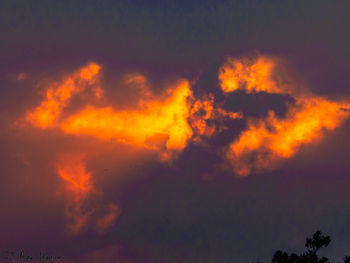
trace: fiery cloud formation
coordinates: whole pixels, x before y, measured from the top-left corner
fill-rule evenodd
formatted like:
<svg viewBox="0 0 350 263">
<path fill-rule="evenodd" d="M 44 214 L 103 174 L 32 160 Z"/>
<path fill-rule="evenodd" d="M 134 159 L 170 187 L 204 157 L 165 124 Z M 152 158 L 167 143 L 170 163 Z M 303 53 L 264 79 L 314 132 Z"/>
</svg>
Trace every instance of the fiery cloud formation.
<svg viewBox="0 0 350 263">
<path fill-rule="evenodd" d="M 194 98 L 188 80 L 180 80 L 167 87 L 166 91 L 160 94 L 154 94 L 146 77 L 138 73 L 126 74 L 122 80 L 123 85 L 139 91 L 135 99 L 137 103 L 122 109 L 111 103 L 105 103 L 104 92 L 99 82 L 101 67 L 95 63 L 91 63 L 67 76 L 61 82 L 49 85 L 42 101 L 37 107 L 27 112 L 24 117 L 24 123 L 40 129 L 52 128 L 72 138 L 97 139 L 98 143 L 110 142 L 117 147 L 121 145 L 143 149 L 148 152 L 158 153 L 161 161 L 172 160 L 174 152 L 181 152 L 187 145 L 190 140 L 201 142 L 204 137 L 214 137 L 226 128 L 227 120 L 243 118 L 243 112 L 231 112 L 224 109 L 224 101 L 216 101 L 212 92 L 200 98 Z M 332 131 L 350 116 L 350 103 L 331 101 L 325 98 L 313 95 L 309 92 L 299 93 L 275 80 L 274 71 L 279 62 L 274 59 L 260 56 L 255 59 L 230 59 L 219 70 L 219 80 L 222 91 L 227 94 L 240 90 L 250 93 L 264 92 L 292 96 L 295 102 L 289 104 L 284 118 L 279 117 L 271 110 L 266 118 L 259 119 L 247 118 L 248 126 L 231 144 L 226 146 L 225 154 L 237 175 L 246 176 L 251 173 L 273 168 L 279 160 L 292 157 L 302 145 L 320 140 L 326 130 Z M 64 192 L 67 196 L 66 215 L 72 221 L 69 225 L 69 233 L 75 235 L 79 234 L 97 209 L 96 194 L 101 194 L 93 183 L 93 174 L 86 169 L 87 158 L 92 158 L 93 154 L 82 148 L 79 154 L 71 154 L 59 153 L 60 159 L 55 161 L 57 174 L 65 185 Z M 120 207 L 108 201 L 103 216 L 95 220 L 95 229 L 102 234 L 115 223 L 121 212 Z M 69 107 L 76 95 L 81 95 L 83 103 L 73 109 Z M 90 90 L 98 103 L 86 101 L 84 94 Z"/>
<path fill-rule="evenodd" d="M 58 174 L 63 180 L 67 182 L 69 187 L 71 191 L 77 194 L 77 196 L 85 195 L 93 190 L 91 180 L 91 173 L 87 172 L 85 168 L 85 164 L 84 164 L 82 155 L 70 155 L 68 156 L 64 156 L 57 165 Z"/>
<path fill-rule="evenodd" d="M 80 233 L 89 220 L 89 217 L 96 213 L 98 198 L 102 193 L 96 189 L 92 181 L 92 173 L 86 170 L 86 158 L 84 154 L 70 153 L 72 154 L 62 154 L 56 164 L 57 173 L 63 181 L 65 186 L 63 189 L 68 201 L 65 206 L 65 213 L 70 222 L 67 229 L 69 235 L 76 235 Z M 106 207 L 105 214 L 99 218 L 96 219 L 96 230 L 103 233 L 115 223 L 121 212 L 121 209 L 115 204 L 110 203 L 104 207 Z"/>
<path fill-rule="evenodd" d="M 95 190 L 91 181 L 92 174 L 86 170 L 84 156 L 81 154 L 66 154 L 61 156 L 60 160 L 56 164 L 57 169 L 57 173 L 60 177 L 65 182 L 66 188 L 66 192 L 68 196 L 68 202 L 66 205 L 66 214 L 68 218 L 72 220 L 71 224 L 69 226 L 69 233 L 75 235 L 79 233 L 86 223 L 88 218 L 93 212 L 95 208 L 87 206 L 86 202 L 88 195 L 91 195 Z"/>
<path fill-rule="evenodd" d="M 190 114 L 190 104 L 189 99 L 192 95 L 188 80 L 182 80 L 169 87 L 164 94 L 156 96 L 151 92 L 146 78 L 140 74 L 127 74 L 124 79 L 124 85 L 135 85 L 141 91 L 136 109 L 118 110 L 110 105 L 100 106 L 87 102 L 79 110 L 64 112 L 75 95 L 83 95 L 87 88 L 91 90 L 93 95 L 99 100 L 103 97 L 104 91 L 99 85 L 99 74 L 101 67 L 95 63 L 91 63 L 86 66 L 67 76 L 59 83 L 51 84 L 47 89 L 43 99 L 39 106 L 27 112 L 24 118 L 14 124 L 20 123 L 19 127 L 29 124 L 40 129 L 55 128 L 63 133 L 75 136 L 91 136 L 103 141 L 108 141 L 130 145 L 146 149 L 160 151 L 160 160 L 168 160 L 173 157 L 172 152 L 181 150 L 185 147 L 187 142 L 192 136 L 192 129 L 187 120 Z M 82 152 L 81 154 L 61 154 L 60 158 L 56 163 L 56 172 L 65 184 L 64 192 L 67 196 L 66 215 L 72 221 L 69 225 L 69 234 L 75 235 L 80 233 L 91 215 L 96 211 L 95 196 L 97 192 L 92 182 L 92 173 L 85 169 L 87 153 Z M 109 203 L 106 215 L 96 221 L 96 230 L 103 232 L 114 224 L 120 213 L 120 207 Z"/>
<path fill-rule="evenodd" d="M 214 135 L 216 131 L 220 131 L 225 128 L 223 122 L 225 118 L 234 119 L 239 119 L 243 118 L 243 114 L 240 112 L 229 112 L 224 110 L 218 103 L 214 104 L 214 95 L 210 94 L 202 99 L 197 99 L 193 104 L 191 108 L 190 121 L 195 134 L 198 135 L 210 137 Z M 219 122 L 219 125 L 216 125 L 213 123 L 214 121 Z"/>
<path fill-rule="evenodd" d="M 249 174 L 253 171 L 259 171 L 273 167 L 277 160 L 293 156 L 301 145 L 313 142 L 322 137 L 325 130 L 333 130 L 339 126 L 342 122 L 350 116 L 349 113 L 341 109 L 348 108 L 350 104 L 345 102 L 335 102 L 313 95 L 301 93 L 302 94 L 294 94 L 295 104 L 290 104 L 285 119 L 278 118 L 273 111 L 270 111 L 268 116 L 264 119 L 248 119 L 248 129 L 243 131 L 239 137 L 229 147 L 226 155 L 230 159 L 236 173 L 241 176 L 245 176 Z M 219 70 L 219 79 L 221 82 L 221 87 L 224 92 L 233 92 L 239 89 L 243 89 L 248 93 L 253 93 L 262 91 L 270 93 L 292 94 L 292 92 L 279 87 L 273 79 L 272 73 L 276 64 L 271 60 L 264 57 L 259 57 L 255 60 L 239 60 L 231 59 Z"/>
<path fill-rule="evenodd" d="M 76 114 L 71 116 L 62 123 L 62 130 L 67 133 L 81 135 L 87 135 L 94 136 L 103 140 L 109 140 L 113 139 L 117 141 L 142 147 L 149 147 L 158 149 L 164 141 L 166 149 L 170 149 L 179 150 L 184 148 L 188 139 L 192 136 L 192 132 L 191 128 L 187 122 L 189 115 L 189 106 L 186 100 L 191 94 L 188 82 L 184 81 L 177 85 L 168 98 L 164 102 L 153 100 L 146 103 L 138 110 L 116 111 L 111 107 L 97 108 L 90 105 Z"/>
<path fill-rule="evenodd" d="M 231 159 L 234 168 L 237 174 L 244 176 L 250 174 L 254 169 L 259 171 L 273 167 L 275 161 L 281 158 L 288 158 L 294 155 L 301 145 L 313 142 L 323 137 L 324 130 L 333 130 L 339 126 L 350 114 L 340 110 L 341 104 L 320 98 L 314 98 L 307 100 L 298 102 L 297 105 L 291 106 L 285 119 L 277 118 L 274 112 L 270 111 L 269 115 L 266 119 L 260 120 L 249 120 L 247 130 L 243 131 L 239 138 L 231 144 L 227 153 L 227 157 Z"/>
<path fill-rule="evenodd" d="M 63 109 L 67 106 L 72 96 L 83 91 L 88 85 L 93 85 L 96 81 L 100 70 L 100 66 L 94 63 L 90 63 L 90 64 L 64 79 L 61 83 L 57 84 L 57 82 L 47 89 L 46 93 L 46 97 L 37 108 L 27 113 L 26 120 L 34 126 L 42 128 L 46 128 L 55 125 L 59 118 L 61 114 Z M 100 90 L 96 89 L 97 96 L 100 96 Z"/>
<path fill-rule="evenodd" d="M 237 90 L 242 89 L 246 90 L 248 93 L 252 93 L 264 91 L 272 93 L 280 93 L 283 91 L 281 89 L 272 78 L 273 74 L 274 67 L 276 63 L 275 61 L 266 57 L 260 56 L 256 59 L 250 59 L 246 58 L 238 59 L 229 58 L 223 67 L 220 68 L 219 73 L 219 80 L 221 85 L 221 89 L 226 93 L 233 92 Z"/>
<path fill-rule="evenodd" d="M 146 85 L 146 80 L 144 76 L 137 74 L 127 75 L 124 82 L 137 84 L 145 92 L 142 92 L 143 98 L 140 99 L 138 109 L 119 111 L 114 110 L 112 106 L 98 107 L 92 105 L 88 105 L 78 113 L 72 114 L 65 119 L 60 118 L 63 110 L 68 104 L 73 95 L 83 92 L 87 86 L 95 84 L 101 67 L 95 63 L 91 63 L 68 77 L 60 84 L 56 84 L 48 88 L 46 93 L 46 97 L 37 108 L 27 113 L 26 120 L 35 127 L 41 128 L 45 128 L 57 126 L 64 132 L 69 134 L 93 136 L 103 140 L 113 140 L 141 147 L 146 147 L 159 149 L 164 142 L 166 149 L 177 150 L 184 148 L 188 139 L 192 136 L 192 131 L 187 121 L 190 106 L 187 100 L 191 95 L 190 87 L 188 82 L 184 80 L 180 81 L 173 87 L 168 89 L 167 93 L 162 98 L 158 99 L 153 98 Z M 99 87 L 93 87 L 94 94 L 98 98 L 102 98 L 103 90 Z"/>
</svg>

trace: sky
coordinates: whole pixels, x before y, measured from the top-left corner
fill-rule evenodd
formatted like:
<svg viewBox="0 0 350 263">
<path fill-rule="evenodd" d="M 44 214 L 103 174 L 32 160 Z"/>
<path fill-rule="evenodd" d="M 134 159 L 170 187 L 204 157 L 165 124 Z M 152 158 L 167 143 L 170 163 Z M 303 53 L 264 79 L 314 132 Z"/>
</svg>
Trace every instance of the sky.
<svg viewBox="0 0 350 263">
<path fill-rule="evenodd" d="M 306 238 L 318 230 L 331 236 L 331 244 L 323 253 L 335 262 L 350 254 L 350 169 L 349 165 L 350 147 L 350 68 L 349 1 L 181 1 L 36 1 L 2 0 L 0 4 L 0 146 L 1 188 L 0 248 L 1 256 L 21 260 L 23 255 L 37 261 L 42 253 L 62 262 L 88 262 L 155 263 L 270 262 L 274 252 L 279 249 L 289 252 L 302 252 Z"/>
</svg>

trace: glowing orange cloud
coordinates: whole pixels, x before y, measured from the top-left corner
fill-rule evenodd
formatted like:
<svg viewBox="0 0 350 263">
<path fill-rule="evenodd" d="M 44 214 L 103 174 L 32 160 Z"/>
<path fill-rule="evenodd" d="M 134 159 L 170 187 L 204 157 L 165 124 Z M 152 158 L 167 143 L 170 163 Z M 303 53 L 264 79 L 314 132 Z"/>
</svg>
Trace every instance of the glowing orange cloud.
<svg viewBox="0 0 350 263">
<path fill-rule="evenodd" d="M 70 100 L 73 95 L 82 92 L 86 87 L 86 86 L 94 84 L 96 81 L 100 70 L 100 66 L 94 63 L 90 63 L 85 67 L 67 77 L 60 83 L 56 83 L 49 87 L 46 92 L 46 96 L 39 106 L 32 110 L 28 112 L 26 116 L 26 120 L 34 126 L 42 128 L 46 128 L 55 125 L 59 118 L 61 114 L 63 109 L 67 106 Z M 97 88 L 96 95 L 100 97 L 100 92 Z"/>
<path fill-rule="evenodd" d="M 201 100 L 199 99 L 195 101 L 191 109 L 190 121 L 197 134 L 202 135 L 211 136 L 213 135 L 215 131 L 215 127 L 213 126 L 208 126 L 207 124 L 207 120 L 208 120 L 212 117 L 213 113 L 214 105 L 213 107 L 214 100 L 213 96 L 208 96 L 208 97 Z"/>
<path fill-rule="evenodd" d="M 168 93 L 160 98 L 155 98 L 148 89 L 146 78 L 139 74 L 130 74 L 126 76 L 124 80 L 126 84 L 135 84 L 142 89 L 142 97 L 139 101 L 139 107 L 135 109 L 120 111 L 115 110 L 112 106 L 98 107 L 92 105 L 88 105 L 78 113 L 73 114 L 62 120 L 61 115 L 63 110 L 69 103 L 72 96 L 83 91 L 87 85 L 93 85 L 96 81 L 101 67 L 93 62 L 65 79 L 62 83 L 49 87 L 46 93 L 46 96 L 39 106 L 26 114 L 26 120 L 34 126 L 41 128 L 58 127 L 64 132 L 69 134 L 93 136 L 103 140 L 113 140 L 141 147 L 159 149 L 165 146 L 166 149 L 175 150 L 183 149 L 187 141 L 192 135 L 192 131 L 190 126 L 187 121 L 189 115 L 190 107 L 188 99 L 191 95 L 190 87 L 188 82 L 184 80 L 180 82 L 172 88 L 168 88 Z M 101 98 L 103 94 L 103 90 L 99 87 L 93 87 L 94 94 L 97 98 Z"/>
<path fill-rule="evenodd" d="M 227 63 L 219 70 L 219 78 L 221 87 L 224 92 L 233 92 L 239 89 L 242 89 L 249 93 L 261 92 L 276 93 L 293 95 L 296 102 L 294 105 L 289 105 L 288 111 L 284 119 L 277 118 L 274 112 L 270 110 L 268 118 L 262 119 L 248 119 L 248 129 L 243 131 L 238 139 L 237 139 L 230 145 L 226 155 L 229 158 L 236 173 L 241 176 L 245 176 L 249 174 L 253 171 L 258 171 L 271 168 L 275 165 L 276 161 L 284 158 L 288 158 L 294 155 L 301 145 L 313 142 L 321 138 L 325 130 L 332 130 L 339 126 L 350 114 L 342 109 L 349 107 L 349 103 L 335 102 L 319 97 L 307 92 L 296 94 L 290 90 L 278 86 L 273 77 L 273 70 L 277 63 L 271 59 L 264 57 L 259 57 L 255 59 L 229 59 Z"/>
<path fill-rule="evenodd" d="M 57 172 L 61 179 L 65 182 L 68 197 L 68 202 L 66 205 L 66 213 L 67 217 L 73 221 L 69 226 L 69 234 L 75 235 L 79 233 L 86 223 L 88 218 L 93 212 L 94 208 L 86 206 L 85 202 L 88 196 L 88 195 L 92 194 L 95 190 L 91 181 L 91 173 L 86 170 L 84 156 L 81 154 L 64 154 L 56 164 Z"/>
<path fill-rule="evenodd" d="M 65 185 L 64 192 L 67 198 L 67 202 L 65 208 L 65 212 L 68 219 L 70 219 L 70 223 L 68 226 L 68 234 L 73 235 L 79 234 L 88 221 L 89 217 L 96 211 L 96 205 L 97 195 L 100 194 L 95 188 L 92 182 L 92 173 L 86 170 L 86 162 L 84 154 L 63 154 L 56 163 L 57 174 L 63 181 Z M 102 218 L 97 218 L 96 225 L 96 230 L 102 233 L 114 224 L 121 212 L 121 209 L 117 206 L 110 203 L 107 207 L 107 212 Z"/>
<path fill-rule="evenodd" d="M 101 67 L 93 62 L 67 76 L 60 82 L 49 86 L 41 103 L 36 107 L 25 114 L 25 123 L 40 129 L 53 128 L 67 134 L 78 137 L 90 137 L 102 141 L 116 142 L 159 152 L 160 160 L 171 160 L 174 152 L 178 152 L 184 149 L 191 138 L 199 143 L 204 136 L 210 137 L 225 129 L 226 120 L 243 118 L 242 112 L 230 112 L 223 109 L 222 104 L 215 101 L 212 94 L 199 98 L 194 98 L 188 80 L 182 80 L 169 87 L 161 96 L 153 94 L 146 77 L 137 73 L 127 74 L 121 82 L 127 87 L 136 88 L 140 91 L 136 97 L 136 106 L 121 109 L 114 105 L 103 104 L 100 100 L 98 105 L 88 102 L 73 111 L 66 112 L 73 97 L 90 89 L 95 98 L 102 99 L 105 91 L 98 85 Z M 230 93 L 239 90 L 244 90 L 248 93 L 264 92 L 286 94 L 294 97 L 295 103 L 289 105 L 285 118 L 278 118 L 272 110 L 267 117 L 262 119 L 248 119 L 248 127 L 227 148 L 225 154 L 238 176 L 245 176 L 253 172 L 271 168 L 280 160 L 293 156 L 302 145 L 316 141 L 322 137 L 325 130 L 333 130 L 350 116 L 350 104 L 346 102 L 335 102 L 311 94 L 291 92 L 286 86 L 281 87 L 274 78 L 274 72 L 278 62 L 273 59 L 260 56 L 253 59 L 229 59 L 219 71 L 219 79 L 221 88 L 224 93 Z M 67 196 L 66 215 L 72 222 L 69 226 L 69 233 L 79 234 L 96 208 L 94 197 L 97 192 L 92 182 L 92 173 L 87 170 L 84 155 L 72 154 L 62 156 L 56 163 L 57 174 L 65 185 L 64 192 Z M 102 232 L 115 223 L 120 213 L 120 208 L 110 203 L 106 215 L 96 221 L 96 229 Z"/>
<path fill-rule="evenodd" d="M 166 149 L 183 149 L 188 139 L 192 136 L 192 132 L 191 128 L 187 122 L 189 115 L 189 107 L 187 99 L 191 94 L 190 88 L 187 81 L 182 81 L 177 85 L 175 89 L 170 91 L 170 96 L 163 101 L 152 100 L 144 103 L 143 108 L 123 111 L 115 111 L 111 106 L 100 108 L 89 106 L 76 114 L 72 115 L 62 122 L 62 130 L 66 133 L 80 135 L 90 135 L 105 140 L 112 140 L 143 147 L 158 148 L 154 141 L 164 141 Z"/>
<path fill-rule="evenodd" d="M 247 58 L 237 59 L 229 58 L 225 64 L 219 69 L 219 78 L 221 89 L 226 93 L 233 92 L 237 90 L 244 90 L 249 93 L 252 93 L 265 91 L 271 93 L 280 93 L 285 92 L 278 86 L 276 82 L 273 78 L 274 69 L 276 65 L 276 61 L 272 59 L 262 56 L 258 56 L 257 58 L 253 58 L 249 59 Z"/>
<path fill-rule="evenodd" d="M 290 107 L 285 119 L 280 119 L 275 116 L 274 112 L 271 111 L 266 119 L 260 120 L 251 120 L 249 121 L 247 130 L 243 131 L 239 138 L 230 145 L 227 156 L 231 161 L 236 173 L 241 176 L 245 176 L 252 172 L 272 168 L 276 161 L 284 158 L 288 158 L 294 155 L 301 145 L 317 141 L 323 136 L 325 130 L 333 130 L 339 126 L 345 119 L 350 117 L 350 113 L 340 110 L 341 104 L 320 98 L 313 98 L 299 103 Z"/>
<path fill-rule="evenodd" d="M 66 182 L 69 187 L 71 191 L 75 193 L 77 197 L 84 195 L 92 191 L 93 190 L 91 182 L 91 173 L 86 171 L 85 164 L 83 161 L 83 155 L 69 155 L 61 158 L 60 162 L 58 162 L 57 167 L 58 175 Z"/>
<path fill-rule="evenodd" d="M 89 136 L 97 138 L 103 141 L 109 141 L 129 144 L 135 146 L 159 151 L 161 160 L 168 160 L 172 158 L 172 153 L 183 149 L 192 135 L 192 130 L 187 120 L 190 114 L 190 99 L 192 95 L 189 82 L 185 80 L 179 81 L 174 85 L 169 87 L 163 95 L 156 96 L 151 92 L 147 80 L 143 75 L 136 73 L 126 75 L 123 81 L 124 85 L 135 85 L 140 91 L 137 107 L 125 110 L 118 110 L 110 105 L 98 106 L 88 103 L 80 109 L 74 112 L 62 112 L 70 103 L 74 95 L 83 94 L 88 87 L 92 92 L 95 98 L 100 99 L 104 96 L 103 89 L 97 84 L 101 67 L 95 63 L 91 63 L 63 79 L 62 83 L 56 83 L 49 86 L 42 101 L 39 106 L 27 112 L 25 116 L 25 123 L 41 129 L 51 128 L 53 127 L 67 134 L 71 134 L 75 136 Z M 90 203 L 96 191 L 91 181 L 92 174 L 86 170 L 83 155 L 64 155 L 56 164 L 58 176 L 65 182 L 65 192 L 68 198 L 65 215 L 73 221 L 69 226 L 69 234 L 78 234 L 87 222 L 90 215 L 95 211 L 95 207 Z M 110 204 L 108 214 L 96 223 L 97 229 L 101 231 L 111 226 L 120 213 L 120 208 Z"/>
<path fill-rule="evenodd" d="M 193 103 L 190 114 L 190 121 L 193 129 L 196 135 L 201 135 L 210 137 L 214 135 L 216 131 L 221 131 L 224 127 L 222 122 L 223 118 L 238 119 L 244 118 L 242 112 L 230 112 L 226 111 L 219 105 L 214 105 L 214 98 L 212 94 L 210 94 L 202 99 L 198 99 Z M 217 125 L 207 123 L 210 121 L 215 121 L 221 121 L 221 122 L 218 128 Z"/>
</svg>

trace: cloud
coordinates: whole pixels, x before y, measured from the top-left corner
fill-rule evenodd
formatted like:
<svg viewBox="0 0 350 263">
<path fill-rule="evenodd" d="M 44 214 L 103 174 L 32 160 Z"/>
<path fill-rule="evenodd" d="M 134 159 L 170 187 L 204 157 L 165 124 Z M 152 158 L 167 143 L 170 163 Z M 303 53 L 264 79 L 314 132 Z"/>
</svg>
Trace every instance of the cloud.
<svg viewBox="0 0 350 263">
<path fill-rule="evenodd" d="M 60 83 L 53 83 L 52 86 L 48 87 L 46 92 L 45 97 L 38 107 L 33 110 L 31 110 L 26 114 L 25 119 L 27 121 L 32 125 L 36 127 L 45 128 L 52 126 L 55 126 L 63 110 L 69 103 L 73 95 L 80 93 L 89 85 L 95 84 L 97 80 L 98 74 L 100 70 L 100 66 L 94 63 L 90 63 L 90 64 L 76 72 L 67 77 Z"/>
<path fill-rule="evenodd" d="M 68 233 L 74 235 L 79 234 L 86 223 L 90 215 L 94 212 L 95 208 L 87 202 L 87 196 L 88 197 L 96 192 L 91 181 L 92 174 L 86 170 L 86 166 L 83 154 L 64 154 L 56 164 L 57 174 L 65 183 L 65 190 L 67 197 L 67 204 L 66 202 L 65 212 L 68 218 L 72 221 L 68 227 Z"/>
<path fill-rule="evenodd" d="M 68 224 L 66 228 L 71 235 L 78 235 L 91 227 L 102 234 L 118 223 L 122 210 L 117 200 L 110 200 L 103 192 L 109 177 L 122 178 L 115 181 L 114 188 L 123 193 L 123 184 L 133 172 L 143 174 L 142 169 L 131 170 L 130 166 L 149 161 L 156 163 L 175 160 L 191 143 L 204 148 L 209 144 L 211 153 L 216 155 L 223 151 L 225 158 L 237 176 L 246 176 L 252 173 L 273 169 L 283 160 L 294 156 L 303 145 L 319 141 L 324 135 L 326 130 L 331 131 L 340 126 L 349 116 L 347 101 L 332 101 L 324 97 L 314 95 L 307 90 L 295 89 L 291 83 L 286 84 L 275 75 L 279 60 L 272 57 L 259 56 L 239 59 L 230 58 L 219 70 L 219 79 L 221 91 L 225 94 L 221 97 L 212 91 L 199 97 L 195 97 L 189 80 L 181 79 L 168 83 L 163 91 L 156 92 L 145 75 L 135 72 L 123 74 L 118 85 L 125 85 L 127 93 L 134 94 L 134 103 L 121 107 L 108 98 L 102 78 L 102 65 L 92 62 L 62 77 L 61 81 L 48 84 L 38 105 L 25 111 L 21 117 L 15 121 L 13 127 L 22 136 L 36 142 L 40 141 L 39 136 L 46 136 L 52 139 L 45 139 L 52 151 L 47 158 L 48 165 L 62 184 L 61 192 L 66 203 L 64 209 Z M 240 111 L 229 111 L 225 105 L 226 101 L 239 90 L 252 95 L 262 93 L 293 97 L 293 102 L 288 102 L 285 116 L 279 116 L 274 110 L 269 110 L 267 116 L 254 118 Z M 224 133 L 229 134 L 234 132 L 237 119 L 247 125 L 229 142 L 218 144 L 214 141 Z M 30 164 L 30 159 L 22 154 L 24 164 Z M 111 166 L 110 172 L 102 166 Z M 215 160 L 217 168 L 220 157 Z"/>
<path fill-rule="evenodd" d="M 259 172 L 269 169 L 274 169 L 276 164 L 283 159 L 292 157 L 298 150 L 303 145 L 315 142 L 322 138 L 325 130 L 333 130 L 341 125 L 350 116 L 348 112 L 342 110 L 350 105 L 349 101 L 331 101 L 326 98 L 315 95 L 306 90 L 297 92 L 292 86 L 277 82 L 274 78 L 273 72 L 278 65 L 278 61 L 271 58 L 258 56 L 253 59 L 234 59 L 230 58 L 219 71 L 220 86 L 225 93 L 229 93 L 234 92 L 240 89 L 248 93 L 266 92 L 292 96 L 296 102 L 288 105 L 286 116 L 282 118 L 277 117 L 274 111 L 269 111 L 268 116 L 262 119 L 248 118 L 248 127 L 231 143 L 226 151 L 226 156 L 230 161 L 235 172 L 240 176 L 246 176 L 253 172 Z"/>
<path fill-rule="evenodd" d="M 123 152 L 124 158 L 119 158 L 118 163 L 125 159 L 129 164 L 146 157 L 142 152 L 151 155 L 158 154 L 158 161 L 169 161 L 179 152 L 185 148 L 188 141 L 192 136 L 192 130 L 190 125 L 187 121 L 190 113 L 190 103 L 189 99 L 192 95 L 189 82 L 181 78 L 172 84 L 167 85 L 165 92 L 156 95 L 151 91 L 146 77 L 138 73 L 128 73 L 122 78 L 122 82 L 128 87 L 134 87 L 140 91 L 135 99 L 137 103 L 128 108 L 120 109 L 115 105 L 108 103 L 104 96 L 104 90 L 101 85 L 101 66 L 92 62 L 85 66 L 63 77 L 61 81 L 49 83 L 38 106 L 28 110 L 18 119 L 13 122 L 12 128 L 24 136 L 28 136 L 28 131 L 34 132 L 32 139 L 38 141 L 40 133 L 56 137 L 51 143 L 52 153 L 50 163 L 54 167 L 55 173 L 62 182 L 61 191 L 66 201 L 65 208 L 68 223 L 67 228 L 67 234 L 72 235 L 81 234 L 85 227 L 90 224 L 90 220 L 95 220 L 96 231 L 103 233 L 115 223 L 121 212 L 120 207 L 109 201 L 106 205 L 100 199 L 104 199 L 102 190 L 96 186 L 97 177 L 101 172 L 92 167 L 88 168 L 90 161 L 107 152 L 116 157 Z M 139 153 L 134 153 L 132 158 L 128 152 L 135 148 Z M 120 170 L 111 169 L 114 176 L 118 175 Z M 64 146 L 67 139 L 71 141 L 71 145 Z M 91 100 L 87 94 L 92 94 L 95 100 Z M 105 212 L 98 208 L 107 207 Z"/>
<path fill-rule="evenodd" d="M 107 207 L 107 213 L 102 217 L 97 220 L 96 225 L 97 230 L 103 233 L 104 232 L 109 229 L 112 225 L 116 223 L 116 221 L 119 216 L 121 212 L 120 207 L 117 206 L 113 204 L 109 204 Z"/>
</svg>

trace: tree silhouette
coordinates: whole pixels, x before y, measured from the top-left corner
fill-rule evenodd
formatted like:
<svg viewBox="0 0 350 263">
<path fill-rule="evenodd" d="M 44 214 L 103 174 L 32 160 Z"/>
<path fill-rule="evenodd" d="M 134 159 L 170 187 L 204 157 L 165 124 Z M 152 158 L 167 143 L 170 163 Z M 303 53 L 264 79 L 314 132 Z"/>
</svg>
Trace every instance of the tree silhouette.
<svg viewBox="0 0 350 263">
<path fill-rule="evenodd" d="M 316 231 L 311 238 L 306 238 L 305 248 L 306 246 L 307 250 L 303 253 L 299 255 L 294 253 L 290 254 L 290 255 L 286 252 L 279 250 L 275 252 L 272 259 L 272 263 L 330 263 L 329 259 L 325 257 L 319 257 L 318 252 L 321 248 L 326 247 L 330 244 L 331 240 L 329 236 L 324 236 L 320 231 Z M 350 257 L 345 255 L 344 263 L 350 263 Z"/>
</svg>

